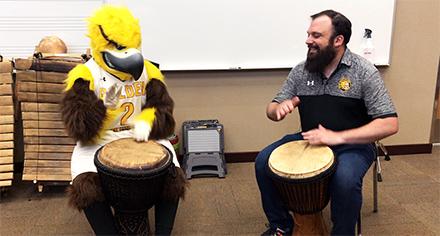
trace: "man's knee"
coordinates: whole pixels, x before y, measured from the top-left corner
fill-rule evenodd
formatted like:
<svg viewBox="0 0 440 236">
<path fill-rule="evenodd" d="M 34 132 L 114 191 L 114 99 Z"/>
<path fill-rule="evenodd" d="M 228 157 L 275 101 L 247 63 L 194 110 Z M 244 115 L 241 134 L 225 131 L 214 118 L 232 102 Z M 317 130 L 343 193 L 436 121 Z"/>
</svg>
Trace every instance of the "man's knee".
<svg viewBox="0 0 440 236">
<path fill-rule="evenodd" d="M 356 192 L 361 191 L 362 184 L 362 180 L 361 177 L 355 175 L 352 170 L 344 170 L 338 169 L 334 174 L 331 181 L 331 189 L 333 193 L 339 196 L 349 196 L 356 193 Z"/>
</svg>

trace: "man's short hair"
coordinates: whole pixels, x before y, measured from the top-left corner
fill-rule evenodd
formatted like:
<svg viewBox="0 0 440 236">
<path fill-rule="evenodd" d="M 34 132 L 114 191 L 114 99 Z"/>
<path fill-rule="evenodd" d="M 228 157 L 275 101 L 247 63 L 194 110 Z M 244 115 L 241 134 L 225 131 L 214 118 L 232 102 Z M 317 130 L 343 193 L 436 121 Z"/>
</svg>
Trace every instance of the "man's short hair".
<svg viewBox="0 0 440 236">
<path fill-rule="evenodd" d="M 351 33 L 352 33 L 351 28 L 352 25 L 349 19 L 347 18 L 342 14 L 333 10 L 324 10 L 324 11 L 311 15 L 312 20 L 316 19 L 316 18 L 324 15 L 329 17 L 332 21 L 333 29 L 333 35 L 332 33 L 331 40 L 332 40 L 338 35 L 342 35 L 344 38 L 344 44 L 346 45 L 350 41 Z"/>
</svg>

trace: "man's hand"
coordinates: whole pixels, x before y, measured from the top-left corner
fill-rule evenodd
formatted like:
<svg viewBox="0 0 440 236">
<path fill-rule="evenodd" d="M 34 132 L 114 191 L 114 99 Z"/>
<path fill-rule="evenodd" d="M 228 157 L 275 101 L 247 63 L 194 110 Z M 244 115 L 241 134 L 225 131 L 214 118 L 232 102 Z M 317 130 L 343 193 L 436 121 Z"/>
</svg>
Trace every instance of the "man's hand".
<svg viewBox="0 0 440 236">
<path fill-rule="evenodd" d="M 269 118 L 275 121 L 279 121 L 285 118 L 286 115 L 290 113 L 294 110 L 294 108 L 298 106 L 300 102 L 299 98 L 296 96 L 291 99 L 285 100 L 282 102 L 278 104 L 277 103 L 273 103 L 269 104 L 267 111 L 267 114 Z"/>
<path fill-rule="evenodd" d="M 123 86 L 119 86 L 119 85 L 115 83 L 107 90 L 103 101 L 105 106 L 110 109 L 114 109 L 118 108 L 119 102 L 119 98 L 121 94 Z"/>
<path fill-rule="evenodd" d="M 344 143 L 344 139 L 342 137 L 339 133 L 325 128 L 321 125 L 319 125 L 317 129 L 313 129 L 302 133 L 303 138 L 313 145 L 325 145 L 332 146 L 342 144 Z"/>
</svg>

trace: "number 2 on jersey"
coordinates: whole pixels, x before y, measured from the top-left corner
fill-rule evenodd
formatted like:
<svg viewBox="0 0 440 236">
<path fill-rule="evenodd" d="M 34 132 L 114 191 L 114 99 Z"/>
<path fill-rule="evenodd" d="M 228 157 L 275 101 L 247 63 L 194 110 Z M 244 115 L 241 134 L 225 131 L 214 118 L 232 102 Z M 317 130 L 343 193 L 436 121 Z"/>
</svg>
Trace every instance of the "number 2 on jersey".
<svg viewBox="0 0 440 236">
<path fill-rule="evenodd" d="M 128 121 L 128 120 L 130 117 L 134 112 L 134 107 L 133 103 L 129 102 L 128 102 L 121 104 L 121 109 L 122 107 L 125 111 L 125 115 L 124 113 L 122 117 L 121 116 L 120 125 L 122 126 L 127 125 Z"/>
</svg>

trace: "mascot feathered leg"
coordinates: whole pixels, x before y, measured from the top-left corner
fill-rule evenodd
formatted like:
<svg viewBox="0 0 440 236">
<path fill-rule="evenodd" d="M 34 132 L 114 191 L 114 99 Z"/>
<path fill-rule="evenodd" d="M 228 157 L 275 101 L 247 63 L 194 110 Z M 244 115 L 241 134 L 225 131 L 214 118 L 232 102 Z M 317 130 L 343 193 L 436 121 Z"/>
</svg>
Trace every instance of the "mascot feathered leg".
<svg viewBox="0 0 440 236">
<path fill-rule="evenodd" d="M 77 142 L 72 155 L 71 166 L 73 183 L 69 190 L 70 204 L 77 209 L 84 210 L 88 220 L 96 234 L 115 234 L 112 214 L 101 189 L 100 182 L 93 160 L 96 151 L 108 142 L 121 138 L 131 137 L 140 142 L 146 141 L 150 139 L 162 141 L 173 134 L 175 126 L 173 115 L 174 103 L 168 92 L 164 81 L 164 77 L 160 70 L 150 62 L 144 59 L 139 50 L 141 46 L 141 33 L 138 20 L 134 18 L 127 8 L 105 5 L 88 18 L 88 35 L 91 41 L 92 58 L 84 64 L 77 66 L 69 72 L 66 82 L 65 94 L 62 100 L 62 117 L 69 135 L 74 138 Z M 164 205 L 158 207 L 156 211 L 160 211 L 158 220 L 166 223 L 156 222 L 157 228 L 166 228 L 165 234 L 171 233 L 179 198 L 183 198 L 187 184 L 186 179 L 173 150 L 173 161 L 175 165 L 168 176 L 161 201 Z M 120 229 L 125 226 L 117 222 L 115 226 Z"/>
<path fill-rule="evenodd" d="M 78 175 L 74 180 L 72 186 L 68 189 L 69 205 L 79 210 L 84 210 L 87 219 L 96 235 L 114 235 L 118 233 L 110 206 L 105 200 L 100 184 L 98 173 L 88 172 Z"/>
</svg>

